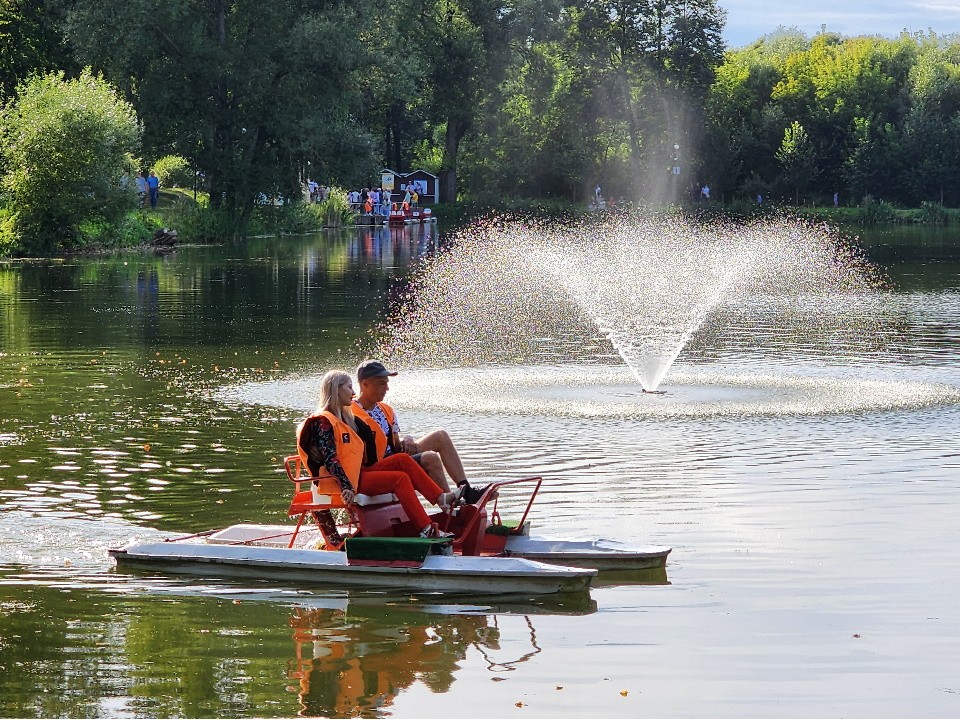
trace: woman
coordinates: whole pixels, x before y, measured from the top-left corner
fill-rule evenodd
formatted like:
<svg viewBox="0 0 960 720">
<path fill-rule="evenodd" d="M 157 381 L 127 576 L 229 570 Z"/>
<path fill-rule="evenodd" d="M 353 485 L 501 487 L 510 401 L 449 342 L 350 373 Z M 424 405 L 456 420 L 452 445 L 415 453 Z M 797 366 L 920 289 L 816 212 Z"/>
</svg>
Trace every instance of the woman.
<svg viewBox="0 0 960 720">
<path fill-rule="evenodd" d="M 343 371 L 329 371 L 322 379 L 317 412 L 302 422 L 297 431 L 298 450 L 312 476 L 316 477 L 324 470 L 339 482 L 344 503 L 351 504 L 357 492 L 372 495 L 391 493 L 396 495 L 407 516 L 421 528 L 420 537 L 451 537 L 449 533 L 440 532 L 438 526 L 431 522 L 416 496 L 417 490 L 433 504 L 450 507 L 460 499 L 457 491 L 444 493 L 410 456 L 400 453 L 368 467 L 363 467 L 367 451 L 351 409 L 354 392 L 350 375 Z"/>
</svg>

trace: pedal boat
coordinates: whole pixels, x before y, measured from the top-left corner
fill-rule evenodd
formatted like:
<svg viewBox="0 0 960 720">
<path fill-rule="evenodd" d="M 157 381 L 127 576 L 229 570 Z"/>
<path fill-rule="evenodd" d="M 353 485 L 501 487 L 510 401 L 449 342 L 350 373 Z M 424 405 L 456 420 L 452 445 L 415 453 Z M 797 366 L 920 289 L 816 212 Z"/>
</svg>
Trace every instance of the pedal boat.
<svg viewBox="0 0 960 720">
<path fill-rule="evenodd" d="M 538 477 L 492 482 L 474 504 L 458 506 L 453 513 L 435 513 L 430 518 L 454 537 L 443 539 L 420 539 L 394 495 L 357 496 L 351 506 L 344 506 L 334 479 L 305 477 L 299 457 L 290 456 L 284 462 L 287 477 L 296 485 L 287 516 L 297 519 L 296 526 L 240 524 L 217 530 L 158 541 L 133 543 L 109 551 L 121 567 L 194 575 L 272 579 L 350 587 L 407 588 L 425 592 L 447 592 L 492 595 L 573 593 L 586 591 L 600 569 L 633 570 L 664 567 L 670 547 L 632 547 L 605 540 L 563 540 L 530 536 L 527 516 L 543 481 Z M 503 522 L 499 510 L 499 496 L 504 487 L 534 484 L 522 516 L 517 522 Z M 324 513 L 341 508 L 350 522 L 339 530 L 346 539 L 341 546 L 328 533 L 331 524 L 321 521 Z M 310 517 L 315 527 L 303 524 Z"/>
</svg>

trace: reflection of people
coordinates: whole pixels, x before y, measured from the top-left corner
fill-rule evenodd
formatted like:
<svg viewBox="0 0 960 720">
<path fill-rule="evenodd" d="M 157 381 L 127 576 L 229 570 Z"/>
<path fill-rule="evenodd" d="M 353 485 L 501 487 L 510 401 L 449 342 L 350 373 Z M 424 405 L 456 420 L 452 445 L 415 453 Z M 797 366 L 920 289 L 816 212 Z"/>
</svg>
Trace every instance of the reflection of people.
<svg viewBox="0 0 960 720">
<path fill-rule="evenodd" d="M 408 453 L 418 462 L 438 486 L 446 490 L 451 489 L 444 470 L 462 491 L 464 500 L 469 503 L 477 502 L 484 488 L 472 488 L 468 483 L 462 461 L 450 436 L 445 429 L 435 430 L 418 439 L 408 435 L 401 438 L 395 410 L 383 401 L 389 388 L 389 378 L 398 374 L 390 371 L 379 361 L 367 360 L 357 368 L 357 378 L 361 393 L 354 402 L 353 410 L 356 416 L 370 427 L 376 437 L 378 457 L 384 458 L 396 453 Z"/>
<path fill-rule="evenodd" d="M 496 646 L 497 628 L 488 626 L 488 617 L 482 614 L 432 615 L 378 604 L 369 608 L 351 605 L 348 609 L 297 609 L 290 619 L 296 651 L 296 669 L 290 675 L 299 682 L 291 690 L 297 692 L 305 716 L 352 717 L 379 714 L 391 707 L 401 693 L 421 681 L 434 692 L 444 692 L 452 686 L 458 666 L 470 648 Z"/>
<path fill-rule="evenodd" d="M 356 422 L 351 408 L 354 392 L 350 376 L 345 372 L 332 370 L 322 378 L 317 412 L 304 420 L 297 430 L 298 451 L 313 477 L 318 477 L 324 471 L 338 482 L 343 500 L 348 505 L 352 503 L 357 492 L 372 495 L 395 493 L 408 518 L 420 529 L 421 537 L 450 537 L 431 522 L 416 496 L 417 490 L 433 504 L 449 506 L 459 500 L 459 493 L 450 492 L 444 493 L 407 453 L 398 453 L 379 462 L 369 462 L 376 459 L 376 451 L 361 438 L 361 433 L 372 441 L 374 437 L 365 424 Z"/>
</svg>

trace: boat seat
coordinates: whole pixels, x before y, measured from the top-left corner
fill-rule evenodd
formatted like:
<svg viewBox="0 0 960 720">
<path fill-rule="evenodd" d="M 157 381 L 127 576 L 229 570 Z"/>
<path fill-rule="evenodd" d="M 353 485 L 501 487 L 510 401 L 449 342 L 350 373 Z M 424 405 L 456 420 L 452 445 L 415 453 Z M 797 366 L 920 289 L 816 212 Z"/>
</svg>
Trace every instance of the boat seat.
<svg viewBox="0 0 960 720">
<path fill-rule="evenodd" d="M 357 517 L 343 501 L 338 483 L 332 476 L 310 477 L 298 454 L 284 458 L 284 468 L 288 478 L 295 486 L 294 494 L 287 512 L 288 517 L 297 517 L 297 524 L 288 546 L 292 548 L 306 517 L 309 513 L 313 518 L 328 547 L 336 546 L 329 537 L 330 530 L 336 526 L 329 511 L 336 509 L 348 509 L 351 527 L 357 523 Z M 372 495 L 356 494 L 353 504 L 363 508 L 372 508 L 399 503 L 396 495 L 391 493 Z M 301 484 L 309 483 L 309 489 L 302 489 Z"/>
</svg>

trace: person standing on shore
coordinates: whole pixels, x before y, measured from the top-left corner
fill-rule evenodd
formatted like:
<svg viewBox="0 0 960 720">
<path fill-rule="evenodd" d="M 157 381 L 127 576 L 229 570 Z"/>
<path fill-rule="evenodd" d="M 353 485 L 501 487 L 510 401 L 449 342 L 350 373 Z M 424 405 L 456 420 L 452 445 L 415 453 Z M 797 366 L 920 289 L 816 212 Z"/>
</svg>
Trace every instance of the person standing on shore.
<svg viewBox="0 0 960 720">
<path fill-rule="evenodd" d="M 148 184 L 146 179 L 143 175 L 142 171 L 138 171 L 135 181 L 138 195 L 139 207 L 142 208 L 144 207 L 148 189 Z"/>
<path fill-rule="evenodd" d="M 159 180 L 155 172 L 151 170 L 147 179 L 147 183 L 149 194 L 150 205 L 154 210 L 157 206 L 159 193 Z"/>
</svg>

